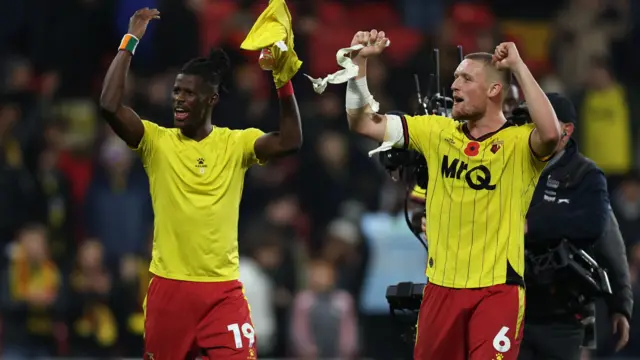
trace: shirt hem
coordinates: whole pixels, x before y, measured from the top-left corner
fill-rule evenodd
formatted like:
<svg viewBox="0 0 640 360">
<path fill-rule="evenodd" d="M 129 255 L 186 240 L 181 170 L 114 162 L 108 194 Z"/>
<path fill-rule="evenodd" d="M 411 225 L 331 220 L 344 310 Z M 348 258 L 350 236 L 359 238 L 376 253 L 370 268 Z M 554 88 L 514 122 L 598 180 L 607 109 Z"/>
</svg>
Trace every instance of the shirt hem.
<svg viewBox="0 0 640 360">
<path fill-rule="evenodd" d="M 195 282 L 223 282 L 239 280 L 239 274 L 236 274 L 228 276 L 194 276 L 175 274 L 170 274 L 150 268 L 150 272 L 155 275 L 164 278 L 172 280 L 184 281 Z"/>
</svg>

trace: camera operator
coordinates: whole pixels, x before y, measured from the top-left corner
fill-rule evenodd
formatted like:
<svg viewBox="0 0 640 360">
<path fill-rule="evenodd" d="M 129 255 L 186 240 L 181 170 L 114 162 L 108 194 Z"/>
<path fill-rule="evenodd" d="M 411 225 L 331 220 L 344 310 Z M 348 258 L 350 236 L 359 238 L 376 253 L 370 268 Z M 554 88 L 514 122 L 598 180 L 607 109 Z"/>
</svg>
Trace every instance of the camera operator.
<svg viewBox="0 0 640 360">
<path fill-rule="evenodd" d="M 611 335 L 611 329 L 613 335 L 618 337 L 614 347 L 610 342 L 606 341 L 603 347 L 598 349 L 600 354 L 602 352 L 610 353 L 612 350 L 617 352 L 624 348 L 629 340 L 629 332 L 630 328 L 629 324 L 633 311 L 633 294 L 630 280 L 629 267 L 627 261 L 626 246 L 616 218 L 613 211 L 609 211 L 609 215 L 605 231 L 601 238 L 597 241 L 593 249 L 596 260 L 610 273 L 612 294 L 604 299 L 608 308 L 609 316 L 612 324 L 611 328 L 603 328 L 602 334 L 598 331 L 599 335 Z M 599 346 L 603 345 L 599 340 Z"/>
<path fill-rule="evenodd" d="M 605 178 L 601 170 L 590 160 L 580 154 L 576 143 L 571 137 L 575 127 L 576 111 L 569 100 L 557 94 L 547 94 L 561 124 L 562 137 L 556 153 L 545 168 L 536 187 L 527 216 L 525 231 L 525 247 L 528 259 L 535 255 L 545 255 L 562 248 L 575 248 L 591 252 L 614 241 L 608 238 L 602 240 L 600 246 L 596 247 L 605 230 L 611 215 Z M 566 360 L 579 359 L 587 325 L 594 317 L 593 294 L 575 294 L 576 285 L 580 279 L 566 278 L 566 273 L 552 272 L 550 276 L 543 276 L 528 266 L 524 276 L 527 283 L 526 296 L 527 300 L 524 333 L 519 359 L 526 360 L 562 359 Z M 628 310 L 616 309 L 624 314 L 628 317 Z M 626 258 L 621 258 L 616 261 L 626 264 Z"/>
</svg>

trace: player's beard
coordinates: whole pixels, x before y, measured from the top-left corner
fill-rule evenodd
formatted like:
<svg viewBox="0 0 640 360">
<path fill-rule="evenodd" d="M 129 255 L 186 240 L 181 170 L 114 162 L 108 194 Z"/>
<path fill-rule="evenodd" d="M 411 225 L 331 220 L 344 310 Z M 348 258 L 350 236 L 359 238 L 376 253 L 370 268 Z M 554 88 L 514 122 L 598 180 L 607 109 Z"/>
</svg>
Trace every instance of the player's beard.
<svg viewBox="0 0 640 360">
<path fill-rule="evenodd" d="M 477 109 L 464 108 L 456 108 L 452 109 L 452 119 L 459 121 L 475 121 L 480 119 L 484 116 L 484 112 Z"/>
</svg>

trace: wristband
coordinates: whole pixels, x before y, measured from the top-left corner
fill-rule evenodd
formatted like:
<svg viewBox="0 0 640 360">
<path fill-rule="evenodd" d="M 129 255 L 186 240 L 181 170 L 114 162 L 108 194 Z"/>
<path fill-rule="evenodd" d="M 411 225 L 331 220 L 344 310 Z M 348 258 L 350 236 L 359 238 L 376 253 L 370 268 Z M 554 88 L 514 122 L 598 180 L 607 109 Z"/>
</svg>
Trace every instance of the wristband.
<svg viewBox="0 0 640 360">
<path fill-rule="evenodd" d="M 125 34 L 123 38 L 119 47 L 120 52 L 121 51 L 126 51 L 132 54 L 133 55 L 137 46 L 139 42 L 138 38 L 131 34 Z"/>
<path fill-rule="evenodd" d="M 277 93 L 279 98 L 283 98 L 290 97 L 294 95 L 294 90 L 291 81 L 288 81 L 288 82 L 281 87 L 282 88 L 277 89 Z"/>
</svg>

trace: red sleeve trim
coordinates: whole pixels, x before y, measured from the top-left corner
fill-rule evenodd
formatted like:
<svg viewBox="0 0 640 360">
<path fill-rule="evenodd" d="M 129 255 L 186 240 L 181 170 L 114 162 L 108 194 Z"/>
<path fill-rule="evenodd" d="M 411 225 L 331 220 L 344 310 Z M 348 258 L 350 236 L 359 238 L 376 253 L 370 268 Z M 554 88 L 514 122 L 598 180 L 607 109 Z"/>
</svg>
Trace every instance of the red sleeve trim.
<svg viewBox="0 0 640 360">
<path fill-rule="evenodd" d="M 409 145 L 409 133 L 406 118 L 404 115 L 401 117 L 401 121 L 403 130 L 403 138 L 404 142 L 403 147 L 404 149 L 408 149 Z"/>
</svg>

